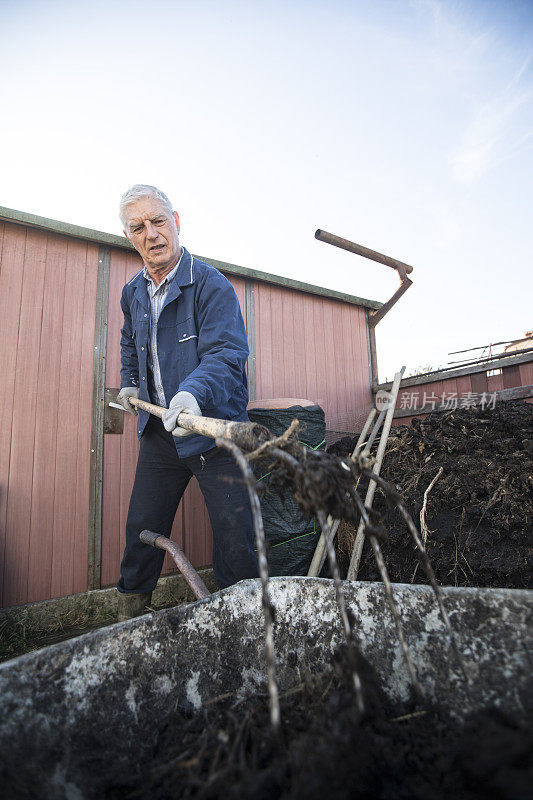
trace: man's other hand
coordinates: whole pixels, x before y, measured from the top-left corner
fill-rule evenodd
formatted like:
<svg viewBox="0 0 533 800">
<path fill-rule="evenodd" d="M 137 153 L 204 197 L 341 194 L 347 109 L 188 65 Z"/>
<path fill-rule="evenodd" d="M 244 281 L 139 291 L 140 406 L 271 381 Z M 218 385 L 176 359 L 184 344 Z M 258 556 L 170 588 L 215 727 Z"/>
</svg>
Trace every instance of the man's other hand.
<svg viewBox="0 0 533 800">
<path fill-rule="evenodd" d="M 180 428 L 177 422 L 178 415 L 183 412 L 197 416 L 203 416 L 196 399 L 191 393 L 184 391 L 179 391 L 172 399 L 167 410 L 163 411 L 162 419 L 164 426 L 167 431 L 172 431 L 174 436 L 184 437 L 192 434 L 192 432 L 183 428 Z"/>
<path fill-rule="evenodd" d="M 121 405 L 122 405 L 125 411 L 135 416 L 139 415 L 136 409 L 130 402 L 129 398 L 133 397 L 138 398 L 139 393 L 139 389 L 135 387 L 125 387 L 120 390 L 116 402 Z"/>
</svg>

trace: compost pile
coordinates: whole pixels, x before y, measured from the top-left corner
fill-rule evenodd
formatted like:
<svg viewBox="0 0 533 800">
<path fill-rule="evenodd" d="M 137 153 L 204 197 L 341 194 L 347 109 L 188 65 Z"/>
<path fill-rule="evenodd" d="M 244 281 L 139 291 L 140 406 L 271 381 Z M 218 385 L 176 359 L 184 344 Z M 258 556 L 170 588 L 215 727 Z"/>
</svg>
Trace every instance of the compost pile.
<svg viewBox="0 0 533 800">
<path fill-rule="evenodd" d="M 438 581 L 443 585 L 519 588 L 533 588 L 533 405 L 520 401 L 500 402 L 494 409 L 474 408 L 432 413 L 424 420 L 414 419 L 412 425 L 392 428 L 381 472 L 383 478 L 396 486 L 414 520 L 418 521 L 426 490 L 442 467 L 442 472 L 427 496 L 426 520 L 427 530 L 426 548 Z M 425 577 L 417 566 L 418 558 L 398 511 L 388 506 L 382 492 L 378 489 L 373 507 L 381 513 L 389 539 L 381 545 L 391 580 L 398 582 L 425 582 Z M 355 533 L 354 525 L 343 522 L 337 547 L 342 564 L 346 570 Z M 358 578 L 368 580 L 380 580 L 371 551 L 366 542 Z M 328 449 L 340 455 L 348 454 L 355 441 L 347 438 Z"/>
<path fill-rule="evenodd" d="M 379 687 L 379 681 L 367 663 L 361 660 L 360 671 L 364 683 L 365 713 L 359 714 L 350 683 L 350 672 L 337 656 L 336 674 L 311 676 L 282 697 L 282 725 L 279 734 L 271 732 L 267 698 L 251 698 L 238 703 L 234 697 L 222 696 L 207 703 L 199 714 L 189 717 L 176 710 L 161 728 L 152 754 L 133 767 L 117 763 L 115 775 L 109 775 L 105 797 L 120 800 L 188 798 L 252 798 L 259 800 L 277 798 L 322 799 L 327 798 L 407 798 L 411 800 L 455 798 L 469 799 L 495 797 L 508 800 L 526 797 L 533 778 L 532 758 L 533 733 L 530 727 L 494 710 L 481 712 L 460 725 L 435 709 L 404 709 L 393 706 Z"/>
</svg>

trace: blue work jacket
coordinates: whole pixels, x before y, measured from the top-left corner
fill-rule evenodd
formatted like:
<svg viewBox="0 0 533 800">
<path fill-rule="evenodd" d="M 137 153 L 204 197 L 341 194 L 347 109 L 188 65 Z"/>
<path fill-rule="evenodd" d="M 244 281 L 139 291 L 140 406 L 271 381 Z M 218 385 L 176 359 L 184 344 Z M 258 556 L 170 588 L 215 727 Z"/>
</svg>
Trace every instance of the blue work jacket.
<svg viewBox="0 0 533 800">
<path fill-rule="evenodd" d="M 163 386 L 167 404 L 178 391 L 189 391 L 196 399 L 204 416 L 239 421 L 247 421 L 248 392 L 245 367 L 249 353 L 245 328 L 238 300 L 231 284 L 217 269 L 197 259 L 183 248 L 183 256 L 176 273 L 170 284 L 157 324 L 157 348 Z M 148 352 L 151 314 L 146 280 L 141 271 L 123 288 L 121 302 L 125 320 L 121 332 L 121 387 L 131 386 L 139 387 L 139 398 L 149 402 Z M 174 439 L 179 456 L 183 458 L 201 453 L 215 446 L 212 439 L 194 434 L 186 437 Z M 149 418 L 149 413 L 139 410 L 137 434 L 140 439 Z"/>
</svg>

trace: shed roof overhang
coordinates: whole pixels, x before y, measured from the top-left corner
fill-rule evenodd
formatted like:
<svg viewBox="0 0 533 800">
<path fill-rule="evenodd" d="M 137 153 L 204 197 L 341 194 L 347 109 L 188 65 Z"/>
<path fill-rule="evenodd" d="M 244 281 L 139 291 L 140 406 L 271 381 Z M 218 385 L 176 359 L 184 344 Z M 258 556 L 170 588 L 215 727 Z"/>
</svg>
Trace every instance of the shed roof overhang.
<svg viewBox="0 0 533 800">
<path fill-rule="evenodd" d="M 375 310 L 381 308 L 382 303 L 303 282 L 293 279 L 241 266 L 194 254 L 200 259 L 212 265 L 225 274 L 237 276 L 263 282 L 306 293 L 334 299 Z M 28 226 L 81 239 L 101 245 L 105 245 L 135 252 L 134 249 L 125 237 L 94 230 L 20 211 L 0 206 L 0 220 Z"/>
</svg>

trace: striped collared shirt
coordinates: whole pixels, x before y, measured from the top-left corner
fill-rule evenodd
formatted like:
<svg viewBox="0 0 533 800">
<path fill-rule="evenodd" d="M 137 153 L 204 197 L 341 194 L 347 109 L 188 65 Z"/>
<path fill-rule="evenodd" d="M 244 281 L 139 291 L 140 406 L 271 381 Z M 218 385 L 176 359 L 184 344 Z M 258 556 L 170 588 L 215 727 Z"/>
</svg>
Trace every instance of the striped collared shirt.
<svg viewBox="0 0 533 800">
<path fill-rule="evenodd" d="M 158 320 L 168 292 L 170 284 L 176 273 L 183 257 L 183 248 L 182 254 L 177 264 L 157 287 L 149 274 L 145 265 L 143 269 L 143 275 L 147 282 L 147 290 L 150 301 L 151 311 L 148 362 L 153 375 L 153 379 L 159 405 L 166 407 L 167 405 L 163 387 L 158 357 L 157 344 L 157 330 Z"/>
</svg>

